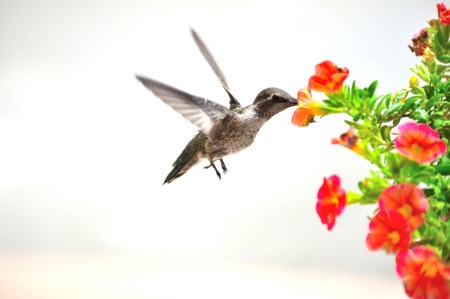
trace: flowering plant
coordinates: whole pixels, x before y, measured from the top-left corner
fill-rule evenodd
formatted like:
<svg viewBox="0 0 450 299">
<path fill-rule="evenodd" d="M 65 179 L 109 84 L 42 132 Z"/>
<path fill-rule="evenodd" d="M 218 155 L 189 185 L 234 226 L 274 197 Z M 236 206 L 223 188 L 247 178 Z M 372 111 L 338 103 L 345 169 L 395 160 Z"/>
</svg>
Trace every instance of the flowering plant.
<svg viewBox="0 0 450 299">
<path fill-rule="evenodd" d="M 365 88 L 358 87 L 354 81 L 351 86 L 343 85 L 350 72 L 347 68 L 340 68 L 330 61 L 325 61 L 317 65 L 315 74 L 311 77 L 307 86 L 298 92 L 298 107 L 292 116 L 292 123 L 300 127 L 307 126 L 318 116 L 323 117 L 330 114 L 343 113 L 350 117 L 346 122 L 350 127 L 348 131 L 333 139 L 332 143 L 344 146 L 371 162 L 376 167 L 358 184 L 359 192 L 345 191 L 341 186 L 341 178 L 336 175 L 326 177 L 318 192 L 316 210 L 322 222 L 330 231 L 336 223 L 336 217 L 342 213 L 346 205 L 357 204 L 378 204 L 370 220 L 366 243 L 370 250 L 382 250 L 396 255 L 397 271 L 404 283 L 406 293 L 412 298 L 450 299 L 450 155 L 448 150 L 450 139 L 450 11 L 443 3 L 437 5 L 438 18 L 429 21 L 429 26 L 413 37 L 410 49 L 422 60 L 411 70 L 414 74 L 409 81 L 409 87 L 387 95 L 376 95 L 377 80 Z M 314 100 L 310 90 L 324 93 L 326 98 L 322 101 Z"/>
</svg>

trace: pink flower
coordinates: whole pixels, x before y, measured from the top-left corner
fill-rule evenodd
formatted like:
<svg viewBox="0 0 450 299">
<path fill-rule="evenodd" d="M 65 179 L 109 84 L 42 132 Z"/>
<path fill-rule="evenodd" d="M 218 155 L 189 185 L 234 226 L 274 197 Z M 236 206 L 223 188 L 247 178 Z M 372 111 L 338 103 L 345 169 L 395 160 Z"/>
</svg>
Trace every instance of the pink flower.
<svg viewBox="0 0 450 299">
<path fill-rule="evenodd" d="M 316 206 L 316 210 L 323 224 L 326 224 L 328 231 L 332 229 L 335 223 L 337 216 L 341 214 L 346 204 L 346 194 L 345 190 L 341 188 L 341 182 L 339 176 L 333 175 L 328 178 L 324 178 L 324 181 L 318 192 L 317 196 L 318 200 Z"/>
<path fill-rule="evenodd" d="M 404 216 L 395 210 L 380 210 L 370 222 L 369 227 L 370 232 L 367 236 L 366 241 L 367 246 L 371 250 L 383 249 L 387 252 L 398 252 L 396 251 L 407 249 L 411 240 L 411 230 Z"/>
<path fill-rule="evenodd" d="M 409 250 L 401 252 L 397 255 L 397 273 L 403 278 L 406 292 L 411 298 L 422 299 L 426 299 L 430 298 L 435 299 L 446 299 L 450 298 L 450 266 L 446 264 L 439 258 L 431 247 L 425 246 L 419 246 Z"/>
<path fill-rule="evenodd" d="M 444 141 L 439 138 L 439 133 L 426 124 L 418 124 L 414 122 L 408 122 L 398 127 L 400 132 L 394 141 L 395 146 L 400 153 L 408 158 L 420 163 L 428 163 L 434 161 L 446 153 L 447 147 Z"/>
<path fill-rule="evenodd" d="M 401 184 L 399 185 L 394 185 L 385 189 L 380 195 L 379 200 L 379 205 L 381 210 L 396 210 L 404 216 L 412 231 L 424 224 L 424 216 L 428 208 L 428 201 L 423 192 L 419 187 L 413 184 Z"/>
</svg>

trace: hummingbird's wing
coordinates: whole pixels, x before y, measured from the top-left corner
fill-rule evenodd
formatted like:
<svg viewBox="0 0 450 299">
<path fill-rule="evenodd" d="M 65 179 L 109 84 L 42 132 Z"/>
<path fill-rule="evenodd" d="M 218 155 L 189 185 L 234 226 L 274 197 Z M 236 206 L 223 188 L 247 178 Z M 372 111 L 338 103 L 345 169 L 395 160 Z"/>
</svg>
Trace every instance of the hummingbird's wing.
<svg viewBox="0 0 450 299">
<path fill-rule="evenodd" d="M 202 40 L 195 30 L 191 28 L 191 33 L 194 40 L 200 51 L 214 72 L 218 78 L 223 87 L 227 93 L 230 99 L 230 108 L 232 109 L 235 107 L 241 107 L 240 103 L 236 99 L 231 93 L 227 82 L 223 73 L 206 45 Z"/>
<path fill-rule="evenodd" d="M 214 126 L 226 117 L 232 113 L 228 108 L 209 100 L 195 96 L 155 80 L 136 75 L 136 78 L 147 88 L 165 103 L 190 121 L 206 134 L 210 140 L 214 140 Z"/>
<path fill-rule="evenodd" d="M 202 40 L 195 30 L 191 28 L 191 33 L 194 40 L 200 51 L 222 84 L 226 89 L 230 89 L 224 75 L 220 68 L 204 42 Z"/>
</svg>

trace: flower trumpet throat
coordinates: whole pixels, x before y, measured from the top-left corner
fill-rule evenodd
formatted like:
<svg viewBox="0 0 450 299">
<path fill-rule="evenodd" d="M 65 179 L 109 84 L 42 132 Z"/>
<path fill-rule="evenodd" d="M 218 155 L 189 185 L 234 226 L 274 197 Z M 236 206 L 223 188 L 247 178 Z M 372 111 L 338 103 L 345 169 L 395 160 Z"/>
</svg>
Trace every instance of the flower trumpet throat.
<svg viewBox="0 0 450 299">
<path fill-rule="evenodd" d="M 302 89 L 298 91 L 297 96 L 298 106 L 294 113 L 292 117 L 292 123 L 297 126 L 304 127 L 302 126 L 307 126 L 312 122 L 314 122 L 314 116 L 320 116 L 325 115 L 329 113 L 326 108 L 323 104 L 317 101 L 313 100 L 308 90 L 306 89 Z"/>
</svg>

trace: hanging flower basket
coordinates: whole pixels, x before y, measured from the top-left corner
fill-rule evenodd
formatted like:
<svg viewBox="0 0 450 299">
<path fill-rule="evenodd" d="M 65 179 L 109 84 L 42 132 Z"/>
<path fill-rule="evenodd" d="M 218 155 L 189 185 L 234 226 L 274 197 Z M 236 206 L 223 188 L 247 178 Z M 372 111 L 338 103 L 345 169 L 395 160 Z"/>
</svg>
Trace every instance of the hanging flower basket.
<svg viewBox="0 0 450 299">
<path fill-rule="evenodd" d="M 349 130 L 330 142 L 342 145 L 373 164 L 374 168 L 367 177 L 359 181 L 359 191 L 346 191 L 342 186 L 343 179 L 336 175 L 326 177 L 318 192 L 316 210 L 322 222 L 330 230 L 335 226 L 337 216 L 341 215 L 348 204 L 375 204 L 376 208 L 368 224 L 367 247 L 371 250 L 383 250 L 396 256 L 397 271 L 404 283 L 406 293 L 412 298 L 449 299 L 450 295 L 450 156 L 448 149 L 450 138 L 450 10 L 443 3 L 437 4 L 438 18 L 429 21 L 429 26 L 414 36 L 409 47 L 415 55 L 421 57 L 421 61 L 411 70 L 415 74 L 410 78 L 408 87 L 387 95 L 376 95 L 377 81 L 362 89 L 355 84 L 343 85 L 349 74 L 348 68 L 340 68 L 329 60 L 318 64 L 306 87 L 298 92 L 298 107 L 292 116 L 292 124 L 303 127 L 315 122 L 315 118 L 338 113 L 348 115 Z M 311 91 L 323 93 L 325 98 L 319 101 L 312 97 Z"/>
</svg>

